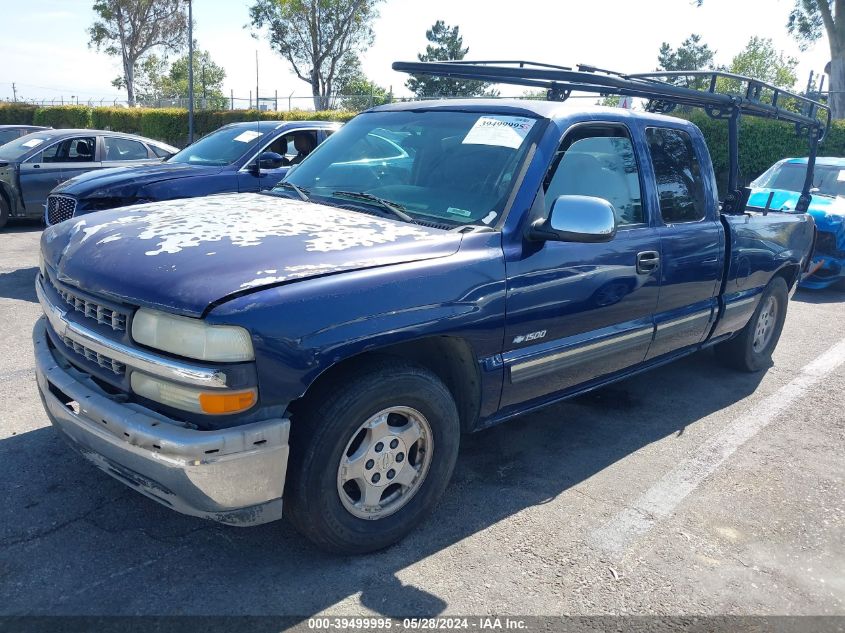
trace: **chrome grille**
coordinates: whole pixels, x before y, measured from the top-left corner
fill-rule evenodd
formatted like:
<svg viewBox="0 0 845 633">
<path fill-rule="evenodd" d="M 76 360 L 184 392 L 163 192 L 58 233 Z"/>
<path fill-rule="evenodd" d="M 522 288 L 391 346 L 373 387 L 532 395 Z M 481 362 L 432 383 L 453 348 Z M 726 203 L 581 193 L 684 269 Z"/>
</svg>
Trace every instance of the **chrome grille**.
<svg viewBox="0 0 845 633">
<path fill-rule="evenodd" d="M 88 318 L 95 319 L 97 323 L 106 325 L 117 331 L 126 331 L 127 315 L 89 300 L 85 299 L 58 285 L 51 279 L 51 283 L 57 292 L 67 304 L 75 310 L 82 313 Z"/>
<path fill-rule="evenodd" d="M 65 336 L 62 340 L 66 346 L 87 359 L 88 360 L 97 364 L 101 367 L 111 370 L 114 373 L 121 376 L 125 374 L 125 365 L 117 361 L 94 351 Z"/>
<path fill-rule="evenodd" d="M 70 197 L 59 195 L 52 195 L 47 197 L 47 220 L 49 225 L 53 225 L 66 220 L 71 219 L 74 215 L 76 209 L 77 203 L 75 199 Z"/>
</svg>

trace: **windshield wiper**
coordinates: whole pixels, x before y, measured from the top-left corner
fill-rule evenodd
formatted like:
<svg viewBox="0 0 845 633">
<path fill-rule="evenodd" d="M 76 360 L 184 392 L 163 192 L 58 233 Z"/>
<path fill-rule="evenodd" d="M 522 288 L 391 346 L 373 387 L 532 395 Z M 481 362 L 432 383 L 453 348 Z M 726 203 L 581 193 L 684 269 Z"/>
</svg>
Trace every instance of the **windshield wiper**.
<svg viewBox="0 0 845 633">
<path fill-rule="evenodd" d="M 294 191 L 302 201 L 309 202 L 310 200 L 306 190 L 298 186 L 291 182 L 279 182 L 275 187 L 284 188 L 288 188 Z"/>
<path fill-rule="evenodd" d="M 376 204 L 383 208 L 402 220 L 414 224 L 418 224 L 411 216 L 404 212 L 404 208 L 399 204 L 379 197 L 369 193 L 352 191 L 333 191 L 332 196 L 341 196 L 371 202 Z"/>
</svg>

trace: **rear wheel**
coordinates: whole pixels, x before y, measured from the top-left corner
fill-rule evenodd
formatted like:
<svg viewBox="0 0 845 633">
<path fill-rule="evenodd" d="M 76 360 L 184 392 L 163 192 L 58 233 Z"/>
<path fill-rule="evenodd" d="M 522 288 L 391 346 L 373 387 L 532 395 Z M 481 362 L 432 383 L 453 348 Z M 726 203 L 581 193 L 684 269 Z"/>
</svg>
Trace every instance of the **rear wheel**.
<svg viewBox="0 0 845 633">
<path fill-rule="evenodd" d="M 734 338 L 716 346 L 717 357 L 727 365 L 740 370 L 750 372 L 757 372 L 770 365 L 772 354 L 778 343 L 784 324 L 788 302 L 788 286 L 782 277 L 776 277 L 767 286 L 754 313 L 745 328 Z"/>
<path fill-rule="evenodd" d="M 377 550 L 393 544 L 419 525 L 431 512 L 445 490 L 453 470 L 459 446 L 460 428 L 456 406 L 448 389 L 433 373 L 419 366 L 386 360 L 377 364 L 363 376 L 349 380 L 305 404 L 293 419 L 290 460 L 285 495 L 285 513 L 297 530 L 322 549 L 343 553 L 363 553 Z"/>
</svg>

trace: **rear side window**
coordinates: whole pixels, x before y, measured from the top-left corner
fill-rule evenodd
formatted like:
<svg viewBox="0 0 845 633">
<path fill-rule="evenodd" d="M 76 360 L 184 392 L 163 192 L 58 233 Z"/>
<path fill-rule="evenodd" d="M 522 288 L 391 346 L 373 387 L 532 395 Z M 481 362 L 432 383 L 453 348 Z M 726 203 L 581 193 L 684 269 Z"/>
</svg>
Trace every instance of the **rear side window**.
<svg viewBox="0 0 845 633">
<path fill-rule="evenodd" d="M 149 158 L 146 146 L 139 142 L 128 139 L 113 137 L 104 137 L 105 155 L 105 161 L 144 160 Z"/>
<path fill-rule="evenodd" d="M 706 217 L 705 195 L 699 162 L 696 156 L 690 136 L 685 131 L 663 128 L 647 128 L 646 136 L 655 172 L 661 215 L 664 223 L 669 224 L 700 221 Z"/>
</svg>

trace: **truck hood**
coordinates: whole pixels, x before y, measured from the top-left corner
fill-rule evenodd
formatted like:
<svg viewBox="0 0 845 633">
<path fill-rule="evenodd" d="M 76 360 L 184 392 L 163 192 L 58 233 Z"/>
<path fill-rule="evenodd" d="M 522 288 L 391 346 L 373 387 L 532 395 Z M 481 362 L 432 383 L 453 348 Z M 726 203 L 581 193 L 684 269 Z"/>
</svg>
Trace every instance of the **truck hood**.
<svg viewBox="0 0 845 633">
<path fill-rule="evenodd" d="M 91 171 L 68 180 L 56 187 L 52 192 L 73 196 L 79 199 L 109 197 L 121 197 L 130 194 L 148 184 L 189 177 L 217 175 L 223 168 L 219 166 L 199 166 L 176 163 L 163 163 L 148 166 L 122 167 Z"/>
<path fill-rule="evenodd" d="M 813 195 L 808 212 L 814 219 L 818 230 L 833 233 L 836 237 L 836 245 L 838 250 L 845 250 L 845 198 L 839 197 L 834 198 L 823 196 Z M 770 207 L 774 210 L 794 210 L 801 193 L 783 190 L 761 188 L 752 190 L 749 200 L 748 205 L 759 208 L 765 208 L 770 194 L 774 193 Z"/>
<path fill-rule="evenodd" d="M 231 295 L 302 279 L 354 270 L 448 256 L 459 249 L 461 237 L 458 233 L 424 227 L 324 205 L 260 194 L 230 194 L 200 198 L 153 203 L 98 213 L 50 227 L 42 235 L 42 251 L 46 263 L 56 271 L 59 279 L 89 292 L 131 304 L 152 307 L 190 316 L 201 316 L 209 305 Z"/>
</svg>

